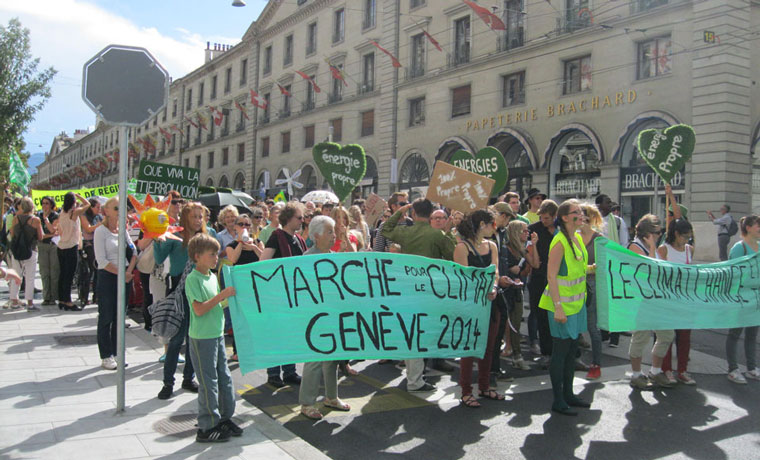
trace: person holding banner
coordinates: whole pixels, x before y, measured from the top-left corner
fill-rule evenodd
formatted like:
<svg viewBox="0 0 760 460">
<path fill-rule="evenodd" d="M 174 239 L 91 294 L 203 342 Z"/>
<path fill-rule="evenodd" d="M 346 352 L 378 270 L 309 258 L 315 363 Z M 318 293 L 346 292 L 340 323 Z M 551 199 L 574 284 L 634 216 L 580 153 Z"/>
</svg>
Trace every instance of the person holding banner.
<svg viewBox="0 0 760 460">
<path fill-rule="evenodd" d="M 303 373 L 299 394 L 299 402 L 301 406 L 301 414 L 312 420 L 319 420 L 324 417 L 315 405 L 322 378 L 324 381 L 325 393 L 324 406 L 344 412 L 350 410 L 350 406 L 338 398 L 337 371 L 339 364 L 344 361 L 324 361 L 322 362 L 308 362 L 304 364 Z M 315 244 L 303 255 L 331 253 L 336 240 L 335 229 L 335 222 L 331 217 L 319 215 L 313 218 L 309 226 L 309 232 Z"/>
<path fill-rule="evenodd" d="M 601 378 L 601 373 L 602 335 L 597 323 L 596 278 L 595 273 L 588 273 L 586 278 L 587 292 L 586 308 L 587 312 L 587 327 L 591 341 L 592 357 L 592 363 L 586 376 L 586 380 L 595 380 Z M 595 265 L 595 240 L 602 235 L 600 231 L 604 225 L 601 214 L 595 206 L 584 204 L 581 207 L 583 214 L 583 223 L 580 229 L 580 234 L 588 254 L 588 265 Z"/>
<path fill-rule="evenodd" d="M 727 378 L 731 381 L 738 384 L 747 384 L 746 378 L 754 380 L 760 380 L 760 371 L 756 364 L 756 342 L 760 326 L 743 327 L 730 329 L 726 340 L 726 351 L 728 366 Z M 750 215 L 741 218 L 739 223 L 742 239 L 734 245 L 729 253 L 729 259 L 734 259 L 757 253 L 759 248 L 760 238 L 760 216 Z M 738 367 L 737 361 L 737 346 L 743 330 L 744 334 L 744 346 L 747 371 L 745 379 Z"/>
<path fill-rule="evenodd" d="M 272 210 L 272 216 L 278 220 L 277 225 L 282 227 L 273 231 L 265 244 L 265 249 L 259 260 L 264 260 L 303 255 L 307 248 L 305 242 L 297 232 L 301 228 L 304 212 L 303 204 L 297 202 L 291 202 L 280 207 L 281 211 L 275 212 L 279 205 L 275 205 Z M 267 369 L 268 378 L 267 383 L 276 388 L 282 388 L 288 383 L 299 385 L 302 378 L 297 374 L 295 364 L 287 364 L 280 366 L 274 366 Z M 280 375 L 281 370 L 283 374 L 282 379 Z"/>
<path fill-rule="evenodd" d="M 535 246 L 540 262 L 538 268 L 532 270 L 528 285 L 529 301 L 531 310 L 528 319 L 529 338 L 531 343 L 531 351 L 535 354 L 542 356 L 543 363 L 545 367 L 552 353 L 552 337 L 550 332 L 548 316 L 545 310 L 539 308 L 540 300 L 547 284 L 547 270 L 550 247 L 552 241 L 557 230 L 555 219 L 558 208 L 557 204 L 552 200 L 544 200 L 538 209 L 538 222 L 531 224 L 528 228 L 531 234 L 535 233 L 539 236 Z"/>
<path fill-rule="evenodd" d="M 550 374 L 554 398 L 551 410 L 563 415 L 574 416 L 578 413 L 570 407 L 590 407 L 590 403 L 579 398 L 573 394 L 573 383 L 575 368 L 575 359 L 578 346 L 578 336 L 587 329 L 586 294 L 586 274 L 594 270 L 595 266 L 588 266 L 588 254 L 580 234 L 576 233 L 583 223 L 583 216 L 579 201 L 571 199 L 564 202 L 559 206 L 557 213 L 558 232 L 551 241 L 547 269 L 547 285 L 541 297 L 539 307 L 548 313 L 549 326 L 553 340 Z"/>
<path fill-rule="evenodd" d="M 683 264 L 692 264 L 694 247 L 688 244 L 693 235 L 693 227 L 686 219 L 677 219 L 669 224 L 665 243 L 657 248 L 658 258 L 662 260 Z M 671 384 L 679 382 L 688 385 L 697 384 L 687 371 L 689 359 L 691 330 L 687 330 L 675 330 L 675 342 L 677 350 L 677 376 L 673 376 L 672 361 L 672 343 L 669 347 L 664 359 L 662 369 Z"/>
<path fill-rule="evenodd" d="M 671 330 L 660 330 L 652 331 L 644 330 L 632 332 L 629 350 L 632 372 L 630 384 L 633 388 L 641 390 L 650 390 L 656 385 L 662 388 L 672 388 L 673 384 L 662 371 L 662 364 L 667 351 L 675 336 L 675 332 Z M 631 251 L 646 257 L 657 258 L 656 243 L 662 232 L 659 218 L 651 214 L 646 214 L 638 222 L 635 229 L 635 237 L 633 241 L 628 247 Z M 655 332 L 655 343 L 652 350 L 652 366 L 648 375 L 644 375 L 641 370 L 643 352 L 651 338 L 651 332 Z"/>
<path fill-rule="evenodd" d="M 331 210 L 331 217 L 334 222 L 335 241 L 330 252 L 357 252 L 359 247 L 359 241 L 357 237 L 349 231 L 350 227 L 350 221 L 348 211 L 342 206 L 337 206 Z M 358 375 L 358 372 L 351 368 L 349 361 L 343 359 L 340 363 L 340 368 L 342 373 L 347 376 Z"/>
<path fill-rule="evenodd" d="M 464 266 L 483 268 L 493 265 L 498 267 L 498 249 L 495 243 L 490 239 L 495 231 L 495 214 L 489 210 L 477 210 L 463 218 L 457 228 L 462 241 L 456 245 L 454 252 L 454 262 Z M 504 395 L 499 393 L 492 385 L 490 378 L 490 369 L 498 332 L 500 315 L 498 307 L 492 302 L 489 326 L 486 335 L 487 339 L 485 355 L 482 359 L 478 359 L 478 384 L 480 397 L 495 400 L 505 400 Z M 460 360 L 460 376 L 459 383 L 461 390 L 461 402 L 465 407 L 476 408 L 482 406 L 472 394 L 472 374 L 473 364 L 476 358 L 463 356 Z M 500 272 L 496 269 L 493 287 L 487 298 L 492 301 L 496 298 Z"/>
<path fill-rule="evenodd" d="M 79 194 L 68 192 L 64 197 L 62 209 L 58 221 L 58 226 L 60 239 L 57 244 L 60 273 L 58 285 L 58 293 L 59 309 L 74 311 L 81 310 L 85 307 L 77 307 L 71 300 L 71 291 L 78 260 L 78 249 L 81 239 L 81 227 L 78 219 L 90 208 L 90 203 Z"/>
<path fill-rule="evenodd" d="M 41 200 L 42 210 L 36 215 L 42 221 L 43 237 L 38 243 L 38 255 L 39 271 L 42 283 L 43 291 L 43 306 L 55 305 L 58 282 L 60 271 L 56 245 L 53 240 L 57 235 L 58 215 L 55 211 L 55 204 L 54 199 L 50 196 L 44 196 Z"/>
</svg>

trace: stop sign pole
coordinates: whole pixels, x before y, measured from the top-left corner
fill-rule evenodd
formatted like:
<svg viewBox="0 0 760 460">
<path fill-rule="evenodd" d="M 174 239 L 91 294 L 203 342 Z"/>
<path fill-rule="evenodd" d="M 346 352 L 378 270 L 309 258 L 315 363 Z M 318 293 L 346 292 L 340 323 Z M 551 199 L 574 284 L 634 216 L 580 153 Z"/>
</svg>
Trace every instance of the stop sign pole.
<svg viewBox="0 0 760 460">
<path fill-rule="evenodd" d="M 119 231 L 118 250 L 117 309 L 117 412 L 123 412 L 125 408 L 125 324 L 126 302 L 126 266 L 127 212 L 128 131 L 129 127 L 137 127 L 148 121 L 151 117 L 166 106 L 169 84 L 169 74 L 145 48 L 116 45 L 109 45 L 84 64 L 83 71 L 83 83 L 82 96 L 86 104 L 107 123 L 119 127 L 119 192 L 118 227 Z"/>
</svg>

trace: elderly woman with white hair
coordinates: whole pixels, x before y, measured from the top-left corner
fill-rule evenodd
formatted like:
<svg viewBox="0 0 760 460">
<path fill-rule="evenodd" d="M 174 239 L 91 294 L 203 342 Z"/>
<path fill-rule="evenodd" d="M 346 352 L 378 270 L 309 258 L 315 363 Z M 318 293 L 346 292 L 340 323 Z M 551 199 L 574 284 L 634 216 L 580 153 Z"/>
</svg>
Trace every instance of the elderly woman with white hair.
<svg viewBox="0 0 760 460">
<path fill-rule="evenodd" d="M 326 361 L 322 362 L 311 362 L 305 363 L 300 387 L 299 400 L 301 404 L 301 414 L 313 420 L 319 420 L 324 417 L 315 405 L 322 376 L 324 380 L 325 392 L 324 406 L 330 408 L 342 411 L 350 411 L 350 406 L 339 399 L 337 389 L 337 372 L 339 361 Z M 334 244 L 336 239 L 335 232 L 335 221 L 327 216 L 315 216 L 309 226 L 309 234 L 315 245 L 307 250 L 303 255 L 318 254 L 324 254 L 334 252 L 330 249 Z"/>
<path fill-rule="evenodd" d="M 235 226 L 239 213 L 236 207 L 231 205 L 228 205 L 219 212 L 217 221 L 219 225 L 224 227 L 225 229 L 216 234 L 216 237 L 221 246 L 220 255 L 224 256 L 226 247 L 235 240 L 237 234 Z"/>
</svg>

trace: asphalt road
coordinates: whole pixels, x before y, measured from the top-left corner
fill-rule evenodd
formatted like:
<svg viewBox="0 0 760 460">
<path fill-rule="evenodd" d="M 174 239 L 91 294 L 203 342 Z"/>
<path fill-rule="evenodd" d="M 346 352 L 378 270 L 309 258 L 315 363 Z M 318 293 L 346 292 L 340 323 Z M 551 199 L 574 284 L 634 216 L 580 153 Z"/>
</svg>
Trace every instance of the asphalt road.
<svg viewBox="0 0 760 460">
<path fill-rule="evenodd" d="M 738 385 L 729 382 L 722 372 L 696 373 L 697 387 L 680 385 L 673 389 L 644 392 L 631 390 L 626 377 L 627 361 L 613 355 L 624 356 L 627 349 L 623 342 L 620 349 L 605 348 L 602 381 L 594 383 L 585 382 L 583 372 L 576 373 L 576 392 L 593 404 L 574 418 L 549 413 L 552 398 L 547 372 L 535 364 L 531 371 L 513 371 L 515 382 L 500 384 L 500 389 L 507 392 L 507 399 L 502 402 L 483 400 L 481 409 L 465 408 L 458 403 L 457 370 L 451 375 L 430 371 L 428 379 L 438 385 L 435 393 L 411 394 L 406 392 L 403 370 L 391 365 L 381 365 L 374 361 L 355 363 L 354 368 L 362 372 L 359 376 L 340 379 L 339 397 L 353 406 L 350 412 L 327 412 L 323 421 L 315 422 L 299 415 L 298 387 L 287 387 L 277 390 L 267 384 L 264 370 L 242 375 L 235 369 L 233 377 L 242 397 L 285 425 L 290 430 L 335 459 L 433 458 L 438 459 L 473 458 L 586 459 L 743 459 L 760 458 L 760 415 L 750 409 L 760 407 L 760 382 Z M 692 360 L 716 357 L 715 362 L 722 363 L 725 331 L 694 331 Z"/>
</svg>

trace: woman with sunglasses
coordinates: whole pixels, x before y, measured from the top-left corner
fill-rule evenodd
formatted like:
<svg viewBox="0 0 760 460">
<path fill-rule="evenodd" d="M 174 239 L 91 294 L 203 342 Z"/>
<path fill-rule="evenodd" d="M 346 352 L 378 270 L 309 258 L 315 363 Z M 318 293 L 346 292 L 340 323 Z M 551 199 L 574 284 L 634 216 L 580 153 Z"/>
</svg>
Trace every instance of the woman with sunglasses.
<svg viewBox="0 0 760 460">
<path fill-rule="evenodd" d="M 58 221 L 59 234 L 60 238 L 57 244 L 60 273 L 58 285 L 58 293 L 59 309 L 74 311 L 81 310 L 85 307 L 77 307 L 71 300 L 71 292 L 74 276 L 77 268 L 78 254 L 78 248 L 81 238 L 81 228 L 79 219 L 90 207 L 90 203 L 82 196 L 69 191 L 64 197 L 64 203 Z"/>
<path fill-rule="evenodd" d="M 38 245 L 38 257 L 39 271 L 42 283 L 43 291 L 43 300 L 42 305 L 47 306 L 56 304 L 57 289 L 60 272 L 56 246 L 53 242 L 53 238 L 57 236 L 58 214 L 55 210 L 55 204 L 52 196 L 46 196 L 41 199 L 42 210 L 36 215 L 42 223 L 43 236 Z"/>
<path fill-rule="evenodd" d="M 307 248 L 311 248 L 314 243 L 311 239 L 309 235 L 309 225 L 312 220 L 313 216 L 313 211 L 306 209 L 304 212 L 304 217 L 301 230 L 299 234 L 303 238 L 306 243 Z"/>
<path fill-rule="evenodd" d="M 586 306 L 587 314 L 587 327 L 591 341 L 592 357 L 592 363 L 586 376 L 586 380 L 596 380 L 601 378 L 601 366 L 602 335 L 597 323 L 597 308 L 595 282 L 595 273 L 589 273 L 586 278 L 587 292 Z M 595 265 L 595 240 L 602 235 L 601 230 L 604 224 L 601 214 L 595 206 L 588 204 L 583 204 L 581 207 L 583 214 L 583 223 L 580 228 L 580 234 L 584 244 L 588 253 L 588 265 Z"/>
</svg>

